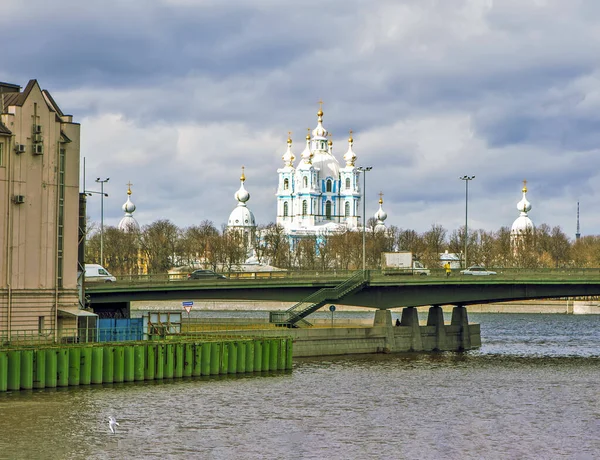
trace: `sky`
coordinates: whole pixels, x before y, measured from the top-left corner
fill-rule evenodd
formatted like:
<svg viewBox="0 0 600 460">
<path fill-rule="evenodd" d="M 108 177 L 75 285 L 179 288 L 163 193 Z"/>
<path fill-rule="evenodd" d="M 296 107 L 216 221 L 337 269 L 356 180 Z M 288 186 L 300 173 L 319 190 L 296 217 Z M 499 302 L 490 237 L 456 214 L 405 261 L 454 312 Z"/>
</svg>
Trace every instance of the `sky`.
<svg viewBox="0 0 600 460">
<path fill-rule="evenodd" d="M 600 234 L 600 2 L 593 0 L 343 0 L 289 2 L 281 0 L 53 0 L 2 0 L 0 27 L 5 36 L 0 81 L 22 85 L 34 78 L 81 127 L 81 155 L 85 160 L 85 188 L 100 191 L 96 178 L 111 178 L 104 186 L 104 226 L 119 224 L 129 181 L 140 226 L 166 218 L 182 229 L 209 220 L 220 229 L 237 203 L 234 197 L 244 165 L 250 207 L 259 225 L 276 221 L 277 169 L 282 167 L 288 131 L 292 132 L 297 165 L 307 128 L 315 128 L 320 99 L 323 103 L 324 125 L 333 135 L 333 153 L 342 165 L 349 132 L 352 128 L 358 166 L 373 166 L 366 178 L 366 217 L 377 212 L 380 191 L 388 217 L 386 224 L 422 232 L 439 223 L 451 232 L 465 224 L 465 184 L 459 176 L 475 175 L 468 188 L 468 228 L 494 231 L 515 221 L 523 182 L 526 178 L 533 223 L 560 227 L 574 239 L 578 201 L 582 235 Z M 90 220 L 100 222 L 100 194 L 87 199 Z"/>
</svg>

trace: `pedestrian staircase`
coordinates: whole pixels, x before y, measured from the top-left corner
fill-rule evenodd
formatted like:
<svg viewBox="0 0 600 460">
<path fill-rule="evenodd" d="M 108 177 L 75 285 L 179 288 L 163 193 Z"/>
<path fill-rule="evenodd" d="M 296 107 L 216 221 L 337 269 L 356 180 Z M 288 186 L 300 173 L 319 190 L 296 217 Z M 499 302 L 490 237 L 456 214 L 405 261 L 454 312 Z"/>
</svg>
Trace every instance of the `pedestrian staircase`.
<svg viewBox="0 0 600 460">
<path fill-rule="evenodd" d="M 283 327 L 310 327 L 312 324 L 303 318 L 314 312 L 329 302 L 337 300 L 347 295 L 361 290 L 368 282 L 368 271 L 362 270 L 356 273 L 351 277 L 341 283 L 337 286 L 332 288 L 323 288 L 310 295 L 287 310 L 283 312 L 270 312 L 270 322 Z"/>
</svg>

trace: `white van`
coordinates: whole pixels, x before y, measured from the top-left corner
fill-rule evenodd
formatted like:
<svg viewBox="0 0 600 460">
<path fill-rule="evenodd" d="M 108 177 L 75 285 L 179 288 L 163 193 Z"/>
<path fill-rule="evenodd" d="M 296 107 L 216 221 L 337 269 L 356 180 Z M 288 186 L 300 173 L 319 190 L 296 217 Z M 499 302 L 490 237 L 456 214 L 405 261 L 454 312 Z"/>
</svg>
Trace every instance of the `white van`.
<svg viewBox="0 0 600 460">
<path fill-rule="evenodd" d="M 105 268 L 98 264 L 85 264 L 85 280 L 88 282 L 116 282 L 116 278 L 108 272 Z"/>
</svg>

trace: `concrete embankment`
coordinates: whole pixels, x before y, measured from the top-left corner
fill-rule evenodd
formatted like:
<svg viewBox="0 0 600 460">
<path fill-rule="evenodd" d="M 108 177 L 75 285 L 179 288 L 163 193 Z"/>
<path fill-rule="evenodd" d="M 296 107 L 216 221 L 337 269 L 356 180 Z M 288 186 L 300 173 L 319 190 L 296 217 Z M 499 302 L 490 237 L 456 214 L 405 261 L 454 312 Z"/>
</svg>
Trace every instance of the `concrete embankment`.
<svg viewBox="0 0 600 460">
<path fill-rule="evenodd" d="M 280 335 L 276 337 L 223 339 L 169 340 L 164 341 L 45 346 L 0 349 L 0 392 L 97 384 L 110 384 L 114 383 L 242 373 L 292 369 L 293 341 Z"/>
</svg>

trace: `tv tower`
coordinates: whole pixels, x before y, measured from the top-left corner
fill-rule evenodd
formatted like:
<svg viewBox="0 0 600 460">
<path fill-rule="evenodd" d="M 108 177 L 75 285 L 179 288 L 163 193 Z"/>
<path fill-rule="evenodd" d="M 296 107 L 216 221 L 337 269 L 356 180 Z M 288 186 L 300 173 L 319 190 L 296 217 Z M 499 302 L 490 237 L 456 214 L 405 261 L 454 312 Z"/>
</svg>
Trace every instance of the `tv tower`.
<svg viewBox="0 0 600 460">
<path fill-rule="evenodd" d="M 577 218 L 576 235 L 575 233 L 576 240 L 579 240 L 580 238 L 580 229 L 579 210 L 579 202 L 577 202 Z"/>
</svg>

